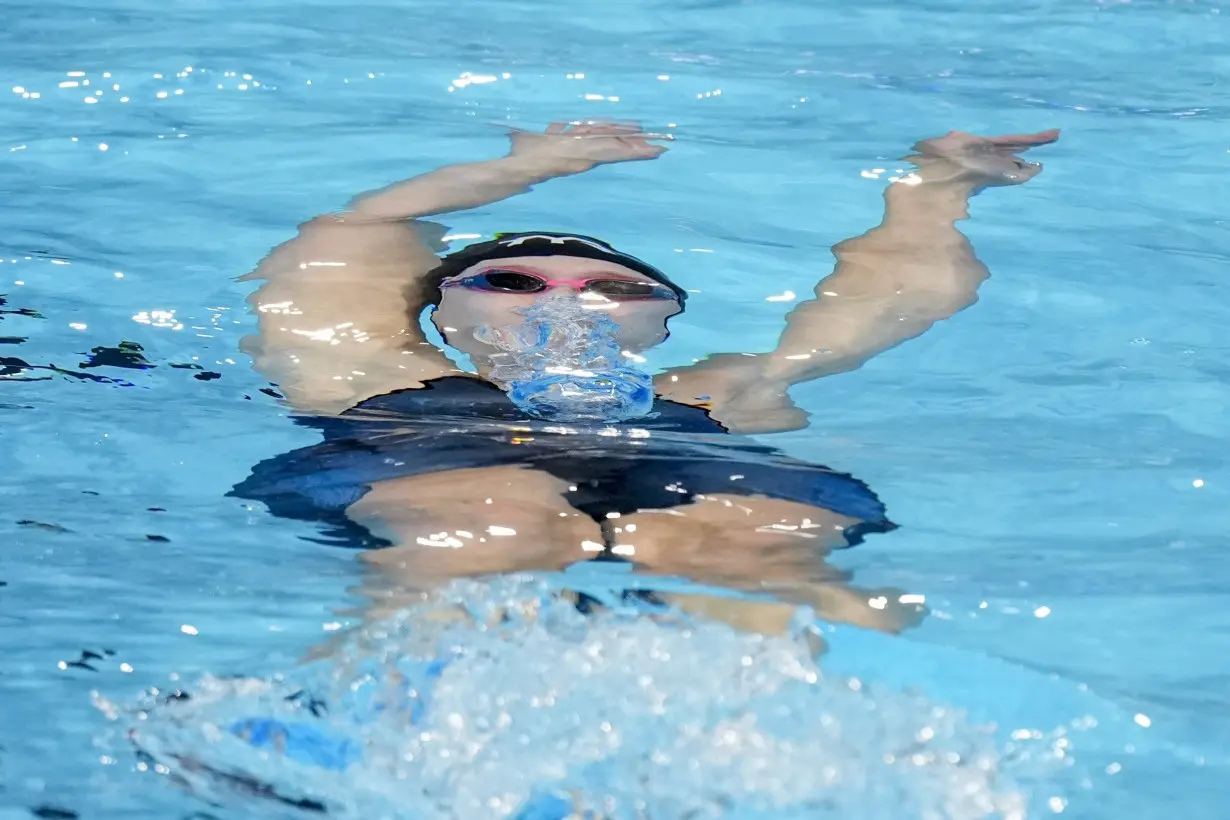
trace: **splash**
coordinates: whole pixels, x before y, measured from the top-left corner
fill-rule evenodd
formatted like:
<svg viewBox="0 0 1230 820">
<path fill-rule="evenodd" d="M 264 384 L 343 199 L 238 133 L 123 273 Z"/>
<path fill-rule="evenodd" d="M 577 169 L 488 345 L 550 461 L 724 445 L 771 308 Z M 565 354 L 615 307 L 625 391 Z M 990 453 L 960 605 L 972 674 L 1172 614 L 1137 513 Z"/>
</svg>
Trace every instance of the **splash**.
<svg viewBox="0 0 1230 820">
<path fill-rule="evenodd" d="M 533 582 L 508 580 L 496 586 L 460 582 L 438 600 L 352 634 L 329 661 L 317 661 L 282 679 L 203 679 L 186 699 L 147 698 L 132 710 L 99 703 L 119 724 L 133 726 L 132 739 L 157 767 L 209 800 L 239 807 L 257 796 L 347 819 L 508 817 L 523 820 L 746 817 L 751 818 L 1025 818 L 1029 780 L 1061 766 L 1063 742 L 1047 737 L 998 747 L 990 729 L 973 725 L 959 712 L 928 700 L 821 673 L 804 639 L 740 634 L 724 626 L 675 617 L 602 613 L 584 616 Z"/>
<path fill-rule="evenodd" d="M 565 421 L 587 421 L 616 422 L 646 416 L 652 408 L 654 397 L 652 377 L 628 364 L 615 339 L 619 327 L 604 310 L 586 307 L 584 301 L 570 294 L 558 294 L 519 311 L 525 317 L 522 323 L 506 327 L 481 326 L 474 331 L 475 338 L 499 349 L 490 378 L 502 387 L 516 406 L 533 417 Z"/>
</svg>

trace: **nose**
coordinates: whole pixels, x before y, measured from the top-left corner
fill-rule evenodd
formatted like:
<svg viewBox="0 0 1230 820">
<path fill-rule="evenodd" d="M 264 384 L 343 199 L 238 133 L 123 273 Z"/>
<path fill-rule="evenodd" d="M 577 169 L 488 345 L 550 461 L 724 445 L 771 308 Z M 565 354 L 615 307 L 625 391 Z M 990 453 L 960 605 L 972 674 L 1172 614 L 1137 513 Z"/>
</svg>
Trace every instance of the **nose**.
<svg viewBox="0 0 1230 820">
<path fill-rule="evenodd" d="M 548 296 L 554 295 L 560 292 L 570 292 L 576 294 L 578 298 L 587 302 L 608 303 L 613 300 L 602 294 L 591 290 L 585 290 L 585 282 L 553 281 L 548 283 L 542 294 Z"/>
</svg>

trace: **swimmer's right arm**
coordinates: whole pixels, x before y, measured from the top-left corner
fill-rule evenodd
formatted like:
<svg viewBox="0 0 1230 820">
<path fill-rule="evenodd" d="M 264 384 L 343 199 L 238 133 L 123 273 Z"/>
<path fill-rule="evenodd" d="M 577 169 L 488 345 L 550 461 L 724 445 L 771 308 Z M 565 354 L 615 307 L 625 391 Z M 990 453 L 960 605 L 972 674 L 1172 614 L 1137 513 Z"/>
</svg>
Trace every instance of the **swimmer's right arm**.
<svg viewBox="0 0 1230 820">
<path fill-rule="evenodd" d="M 349 222 L 402 220 L 467 210 L 500 201 L 528 191 L 535 185 L 556 178 L 582 173 L 600 164 L 654 159 L 667 149 L 649 142 L 654 136 L 643 132 L 638 125 L 610 123 L 569 124 L 556 122 L 543 133 L 514 130 L 510 133 L 511 149 L 506 158 L 448 166 L 358 197 L 341 218 Z"/>
<path fill-rule="evenodd" d="M 274 249 L 246 279 L 264 280 L 249 301 L 258 314 L 258 332 L 241 343 L 259 371 L 280 387 L 292 407 L 301 412 L 334 415 L 368 398 L 419 384 L 458 370 L 450 360 L 424 337 L 419 327 L 420 292 L 416 281 L 439 263 L 436 250 L 443 250 L 443 227 L 416 219 L 487 205 L 529 190 L 533 185 L 554 178 L 577 174 L 601 164 L 655 158 L 666 149 L 649 143 L 654 137 L 629 124 L 554 124 L 541 134 L 515 130 L 511 135 L 512 149 L 506 158 L 445 167 L 356 198 L 349 209 L 339 214 L 320 216 L 300 226 L 298 236 Z"/>
</svg>

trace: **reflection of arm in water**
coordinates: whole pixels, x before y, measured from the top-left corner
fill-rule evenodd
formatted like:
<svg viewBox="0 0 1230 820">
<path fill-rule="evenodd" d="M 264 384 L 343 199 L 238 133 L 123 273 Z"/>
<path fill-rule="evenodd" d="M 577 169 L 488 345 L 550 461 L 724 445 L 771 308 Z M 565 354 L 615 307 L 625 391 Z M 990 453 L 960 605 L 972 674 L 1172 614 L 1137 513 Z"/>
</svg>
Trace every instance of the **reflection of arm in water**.
<svg viewBox="0 0 1230 820">
<path fill-rule="evenodd" d="M 246 279 L 265 282 L 249 299 L 259 316 L 259 334 L 244 339 L 243 350 L 252 356 L 258 369 L 279 385 L 297 410 L 335 414 L 365 399 L 394 390 L 420 386 L 421 382 L 456 370 L 452 363 L 421 334 L 417 317 L 425 306 L 418 280 L 440 262 L 435 252 L 443 233 L 439 226 L 415 219 L 482 206 L 528 191 L 536 183 L 581 172 L 600 164 L 657 157 L 664 149 L 634 136 L 640 129 L 620 125 L 553 126 L 544 134 L 513 132 L 510 155 L 500 159 L 445 167 L 357 198 L 344 213 L 317 217 L 301 226 L 298 236 L 274 249 Z"/>
<path fill-rule="evenodd" d="M 832 249 L 838 261 L 834 272 L 815 286 L 815 297 L 799 303 L 790 313 L 776 349 L 764 355 L 720 354 L 697 365 L 678 369 L 659 380 L 673 399 L 692 402 L 699 395 L 710 395 L 716 417 L 743 432 L 767 432 L 804 427 L 807 416 L 792 405 L 785 392 L 791 385 L 858 368 L 874 356 L 924 332 L 932 325 L 973 304 L 988 273 L 955 223 L 966 218 L 969 198 L 986 187 L 1024 183 L 1040 171 L 1040 166 L 1020 162 L 1012 154 L 1057 140 L 1058 131 L 984 139 L 956 132 L 915 145 L 918 154 L 910 158 L 918 170 L 887 188 L 883 222 L 865 234 L 839 243 Z"/>
<path fill-rule="evenodd" d="M 767 596 L 762 600 L 702 594 L 674 594 L 661 597 L 684 610 L 726 622 L 735 627 L 779 634 L 787 629 L 795 606 L 808 605 L 824 620 L 895 633 L 919 622 L 923 609 L 902 599 L 900 589 L 861 590 L 848 584 L 846 574 L 825 563 L 830 551 L 847 545 L 843 533 L 860 520 L 799 503 L 771 499 L 712 494 L 671 510 L 644 510 L 615 519 L 615 539 L 629 548 L 639 576 L 683 576 L 698 584 Z M 397 546 L 365 552 L 364 617 L 376 620 L 424 598 L 453 578 L 535 570 L 558 570 L 594 554 L 604 539 L 597 522 L 573 509 L 565 499 L 567 483 L 533 469 L 511 466 L 464 469 L 381 482 L 346 511 L 349 517 Z"/>
</svg>

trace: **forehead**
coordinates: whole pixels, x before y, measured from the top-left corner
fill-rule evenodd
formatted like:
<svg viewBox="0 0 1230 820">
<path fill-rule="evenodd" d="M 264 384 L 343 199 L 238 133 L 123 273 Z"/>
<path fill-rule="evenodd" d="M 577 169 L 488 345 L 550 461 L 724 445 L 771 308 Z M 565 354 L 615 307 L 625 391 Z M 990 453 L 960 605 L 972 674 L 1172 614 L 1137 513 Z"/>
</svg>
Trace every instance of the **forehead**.
<svg viewBox="0 0 1230 820">
<path fill-rule="evenodd" d="M 599 276 L 607 276 L 638 281 L 656 282 L 651 278 L 617 263 L 607 261 L 565 256 L 528 256 L 487 260 L 470 267 L 463 274 L 473 274 L 493 269 L 513 269 L 522 271 L 539 273 L 550 278 L 577 278 Z"/>
</svg>

